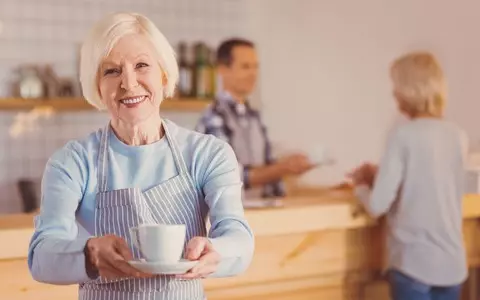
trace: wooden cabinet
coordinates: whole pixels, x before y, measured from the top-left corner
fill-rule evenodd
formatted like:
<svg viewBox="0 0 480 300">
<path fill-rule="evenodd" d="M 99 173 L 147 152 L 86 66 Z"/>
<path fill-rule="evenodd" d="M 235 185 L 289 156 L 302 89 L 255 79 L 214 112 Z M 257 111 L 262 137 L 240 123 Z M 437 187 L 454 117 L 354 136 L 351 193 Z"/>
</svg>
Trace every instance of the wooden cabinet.
<svg viewBox="0 0 480 300">
<path fill-rule="evenodd" d="M 78 288 L 76 285 L 62 286 L 58 286 L 39 283 L 33 280 L 29 272 L 26 259 L 19 259 L 15 260 L 6 260 L 0 261 L 0 299 L 11 300 L 61 300 L 78 299 Z"/>
<path fill-rule="evenodd" d="M 382 263 L 378 256 L 372 256 L 371 253 L 378 253 L 380 244 L 376 240 L 376 233 L 373 228 L 362 230 L 328 230 L 297 234 L 263 237 L 257 240 L 255 256 L 251 266 L 247 272 L 239 277 L 209 280 L 204 281 L 209 298 L 214 300 L 227 299 L 237 300 L 272 299 L 291 299 L 300 300 L 323 299 L 358 299 L 351 297 L 359 296 L 367 282 L 371 281 L 373 274 L 370 270 L 376 269 Z"/>
<path fill-rule="evenodd" d="M 246 216 L 256 236 L 256 247 L 253 261 L 247 272 L 239 276 L 228 278 L 212 278 L 204 281 L 206 292 L 209 300 L 307 300 L 317 299 L 340 300 L 389 300 L 388 287 L 379 275 L 384 261 L 384 226 L 373 222 L 365 216 L 353 216 L 354 207 L 351 196 L 343 194 L 331 194 L 309 198 L 286 199 L 285 208 L 254 210 L 246 210 Z M 0 248 L 0 299 L 35 300 L 77 299 L 78 286 L 56 286 L 34 282 L 29 273 L 25 257 L 28 241 L 31 235 L 31 216 L 26 215 L 20 218 L 0 218 L 0 241 L 7 241 Z M 468 262 L 473 271 L 480 265 L 480 198 L 476 196 L 465 197 L 464 208 L 464 233 Z M 476 289 L 477 275 L 473 272 L 470 281 L 465 284 L 464 299 L 478 299 Z"/>
<path fill-rule="evenodd" d="M 368 253 L 375 253 L 378 244 L 373 241 L 375 235 L 369 230 L 336 230 L 264 237 L 257 240 L 255 257 L 249 270 L 243 275 L 236 277 L 205 280 L 204 284 L 209 300 L 220 300 L 229 299 L 233 300 L 288 299 L 302 300 L 321 299 L 355 299 L 351 297 L 359 294 L 370 277 L 369 270 L 379 263 Z M 1 299 L 34 300 L 76 299 L 78 286 L 57 286 L 39 283 L 33 280 L 28 270 L 26 258 L 0 261 L 0 289 L 3 293 Z"/>
</svg>

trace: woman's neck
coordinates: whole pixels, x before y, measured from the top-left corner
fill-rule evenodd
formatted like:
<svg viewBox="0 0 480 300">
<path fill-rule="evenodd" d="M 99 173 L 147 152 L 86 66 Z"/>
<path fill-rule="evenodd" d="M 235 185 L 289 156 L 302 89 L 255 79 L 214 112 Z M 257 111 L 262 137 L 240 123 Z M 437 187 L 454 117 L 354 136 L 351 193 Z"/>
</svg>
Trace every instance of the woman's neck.
<svg viewBox="0 0 480 300">
<path fill-rule="evenodd" d="M 112 119 L 111 124 L 113 130 L 119 139 L 123 142 L 128 145 L 136 146 L 150 144 L 160 140 L 164 134 L 162 125 L 162 121 L 160 116 L 155 116 L 144 121 L 138 124 L 133 125 L 126 123 L 119 119 Z"/>
<path fill-rule="evenodd" d="M 435 115 L 427 113 L 416 113 L 418 114 L 413 114 L 409 117 L 412 119 L 440 119 L 443 117 L 441 116 Z"/>
</svg>

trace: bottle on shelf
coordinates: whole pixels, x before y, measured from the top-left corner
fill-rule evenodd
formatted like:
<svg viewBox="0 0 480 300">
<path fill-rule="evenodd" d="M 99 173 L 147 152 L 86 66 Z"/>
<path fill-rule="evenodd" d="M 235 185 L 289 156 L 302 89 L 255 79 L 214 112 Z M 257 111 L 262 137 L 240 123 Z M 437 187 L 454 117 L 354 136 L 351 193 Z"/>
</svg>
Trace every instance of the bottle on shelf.
<svg viewBox="0 0 480 300">
<path fill-rule="evenodd" d="M 188 47 L 185 42 L 181 42 L 178 47 L 179 57 L 179 79 L 177 93 L 177 97 L 186 98 L 193 97 L 193 67 L 188 58 L 189 57 L 188 52 Z"/>
<path fill-rule="evenodd" d="M 215 50 L 212 50 L 210 55 L 212 64 L 213 65 L 212 72 L 212 82 L 213 80 L 212 89 L 212 99 L 216 97 L 223 88 L 221 75 L 218 72 L 218 66 L 216 60 L 216 54 Z"/>
<path fill-rule="evenodd" d="M 195 58 L 194 81 L 194 91 L 195 97 L 200 98 L 206 98 L 211 97 L 212 93 L 212 83 L 211 85 L 212 77 L 212 72 L 213 66 L 209 63 L 208 50 L 207 46 L 204 43 L 200 42 L 195 44 L 194 48 L 195 50 Z"/>
<path fill-rule="evenodd" d="M 216 96 L 217 92 L 217 86 L 218 82 L 217 77 L 217 71 L 214 52 L 211 48 L 207 48 L 208 65 L 209 65 L 210 78 L 209 83 L 210 81 L 210 86 L 208 92 L 208 97 L 212 99 Z"/>
</svg>

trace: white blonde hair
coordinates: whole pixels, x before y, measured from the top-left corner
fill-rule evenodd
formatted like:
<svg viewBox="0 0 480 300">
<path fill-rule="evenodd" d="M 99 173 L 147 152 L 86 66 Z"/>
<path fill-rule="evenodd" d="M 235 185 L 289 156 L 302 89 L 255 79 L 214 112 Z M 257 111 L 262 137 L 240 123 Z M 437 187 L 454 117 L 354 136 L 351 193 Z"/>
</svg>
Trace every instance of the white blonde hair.
<svg viewBox="0 0 480 300">
<path fill-rule="evenodd" d="M 101 100 L 98 85 L 98 75 L 100 66 L 102 62 L 108 55 L 119 39 L 126 35 L 133 34 L 139 34 L 148 38 L 152 44 L 158 56 L 158 62 L 166 79 L 166 84 L 164 90 L 164 97 L 173 97 L 179 76 L 179 72 L 174 50 L 163 34 L 159 30 L 148 18 L 140 14 L 134 13 L 115 13 L 107 16 L 95 24 L 87 36 L 81 48 L 80 65 L 80 81 L 84 98 L 92 105 L 99 109 L 106 109 Z"/>
<path fill-rule="evenodd" d="M 438 61 L 433 54 L 426 52 L 410 52 L 394 60 L 391 66 L 391 76 L 394 86 L 395 92 L 401 96 L 401 100 L 407 105 L 412 112 L 417 113 L 427 113 L 436 116 L 442 116 L 446 104 L 447 92 L 447 86 L 443 71 Z"/>
</svg>

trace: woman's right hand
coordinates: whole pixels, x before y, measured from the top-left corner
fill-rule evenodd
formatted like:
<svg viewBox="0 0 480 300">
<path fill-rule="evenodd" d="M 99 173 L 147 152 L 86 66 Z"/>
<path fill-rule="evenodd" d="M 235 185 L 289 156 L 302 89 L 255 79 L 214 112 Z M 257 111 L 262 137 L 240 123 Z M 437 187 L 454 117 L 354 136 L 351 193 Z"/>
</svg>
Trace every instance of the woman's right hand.
<svg viewBox="0 0 480 300">
<path fill-rule="evenodd" d="M 88 240 L 86 246 L 86 252 L 87 260 L 100 276 L 107 279 L 116 279 L 129 277 L 142 278 L 148 278 L 156 275 L 141 272 L 130 265 L 127 261 L 132 260 L 132 255 L 126 241 L 121 237 L 113 235 L 105 235 L 107 236 L 95 237 Z"/>
<path fill-rule="evenodd" d="M 349 173 L 347 175 L 348 178 L 352 180 L 355 185 L 360 185 L 364 184 L 369 186 L 370 188 L 372 187 L 378 170 L 378 166 L 374 164 L 370 163 L 364 163 Z"/>
</svg>

